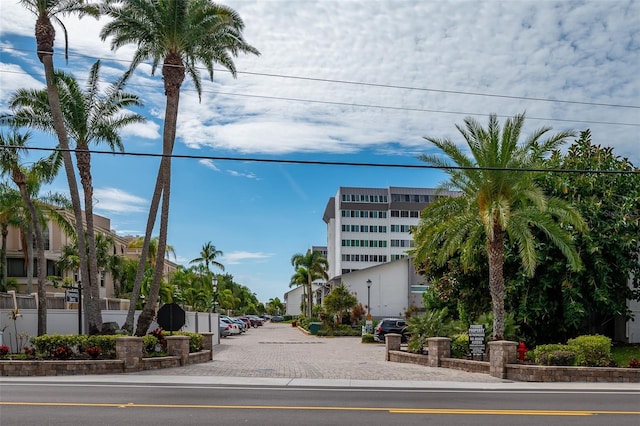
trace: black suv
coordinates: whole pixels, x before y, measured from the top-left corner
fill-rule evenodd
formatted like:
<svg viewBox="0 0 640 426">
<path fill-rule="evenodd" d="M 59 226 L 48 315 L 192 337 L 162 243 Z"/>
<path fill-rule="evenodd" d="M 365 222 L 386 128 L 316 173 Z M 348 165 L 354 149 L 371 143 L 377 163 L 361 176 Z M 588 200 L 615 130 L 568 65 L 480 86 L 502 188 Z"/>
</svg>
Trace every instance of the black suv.
<svg viewBox="0 0 640 426">
<path fill-rule="evenodd" d="M 390 333 L 402 334 L 402 341 L 406 341 L 408 337 L 407 328 L 407 324 L 404 319 L 394 318 L 385 318 L 380 321 L 377 325 L 374 332 L 374 340 L 378 342 L 385 342 L 385 334 Z"/>
</svg>

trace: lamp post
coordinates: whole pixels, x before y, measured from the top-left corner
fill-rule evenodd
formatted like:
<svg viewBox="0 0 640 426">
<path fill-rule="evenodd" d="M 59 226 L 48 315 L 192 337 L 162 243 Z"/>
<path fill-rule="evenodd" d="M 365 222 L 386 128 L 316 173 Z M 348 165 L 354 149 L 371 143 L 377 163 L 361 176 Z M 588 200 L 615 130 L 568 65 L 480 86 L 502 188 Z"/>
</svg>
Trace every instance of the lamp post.
<svg viewBox="0 0 640 426">
<path fill-rule="evenodd" d="M 213 275 L 212 280 L 212 285 L 214 296 L 213 308 L 213 312 L 216 313 L 217 295 L 217 288 L 218 280 L 216 275 Z"/>
<path fill-rule="evenodd" d="M 367 286 L 367 310 L 366 323 L 366 327 L 367 333 L 371 333 L 372 331 L 372 317 L 370 311 L 370 291 L 372 282 L 369 278 L 366 282 Z"/>
<path fill-rule="evenodd" d="M 367 320 L 371 320 L 370 307 L 370 291 L 372 283 L 372 282 L 369 278 L 366 283 L 367 283 L 367 290 L 368 288 L 367 297 Z"/>
</svg>

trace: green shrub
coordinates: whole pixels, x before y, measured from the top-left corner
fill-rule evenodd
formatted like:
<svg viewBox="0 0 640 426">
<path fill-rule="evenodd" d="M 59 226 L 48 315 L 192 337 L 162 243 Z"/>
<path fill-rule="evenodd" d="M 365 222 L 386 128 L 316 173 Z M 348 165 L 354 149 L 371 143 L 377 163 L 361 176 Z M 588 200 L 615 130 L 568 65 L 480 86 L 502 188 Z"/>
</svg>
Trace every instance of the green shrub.
<svg viewBox="0 0 640 426">
<path fill-rule="evenodd" d="M 67 347 L 73 352 L 78 352 L 80 348 L 83 348 L 88 336 L 82 335 L 68 335 L 51 334 L 33 337 L 29 340 L 35 349 L 37 354 L 47 357 L 54 357 L 54 352 L 58 356 L 69 354 L 65 347 Z"/>
<path fill-rule="evenodd" d="M 156 337 L 152 335 L 146 335 L 142 337 L 143 341 L 143 352 L 148 355 L 149 354 L 156 352 L 156 347 L 159 343 L 159 339 Z"/>
<path fill-rule="evenodd" d="M 177 332 L 173 335 L 178 335 L 187 336 L 190 338 L 189 345 L 189 349 L 190 353 L 198 352 L 202 349 L 203 337 L 201 334 L 190 332 Z"/>
<path fill-rule="evenodd" d="M 361 343 L 375 343 L 374 336 L 375 335 L 371 334 L 366 333 L 362 335 Z"/>
<path fill-rule="evenodd" d="M 470 351 L 469 346 L 469 338 L 467 333 L 462 333 L 451 336 L 451 356 L 454 358 L 466 358 Z"/>
<path fill-rule="evenodd" d="M 573 365 L 575 361 L 575 348 L 571 347 L 567 345 L 557 344 L 538 345 L 533 351 L 528 351 L 532 354 L 531 357 L 536 364 L 541 365 Z M 574 354 L 574 361 L 570 364 L 552 364 L 549 362 L 554 362 L 555 356 L 552 354 L 562 354 L 566 352 Z M 561 355 L 560 358 L 562 359 L 566 359 L 566 356 Z"/>
<path fill-rule="evenodd" d="M 542 364 L 552 366 L 574 366 L 576 361 L 576 354 L 571 351 L 553 351 L 546 354 L 540 358 Z"/>
<path fill-rule="evenodd" d="M 569 340 L 567 343 L 573 350 L 576 354 L 576 363 L 580 366 L 607 366 L 612 362 L 611 351 L 611 339 L 605 336 L 599 335 L 584 335 Z"/>
</svg>

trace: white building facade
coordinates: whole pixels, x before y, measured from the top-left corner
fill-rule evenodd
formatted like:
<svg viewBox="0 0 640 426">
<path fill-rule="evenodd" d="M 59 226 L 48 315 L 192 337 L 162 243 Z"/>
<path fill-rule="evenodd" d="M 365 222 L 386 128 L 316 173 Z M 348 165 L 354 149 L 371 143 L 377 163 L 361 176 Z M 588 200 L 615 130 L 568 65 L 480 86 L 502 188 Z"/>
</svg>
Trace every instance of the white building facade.
<svg viewBox="0 0 640 426">
<path fill-rule="evenodd" d="M 445 196 L 458 196 L 458 192 L 436 190 L 432 188 L 419 188 L 397 187 L 380 188 L 340 187 L 335 197 L 329 199 L 322 219 L 327 225 L 327 258 L 329 262 L 329 274 L 330 278 L 405 258 L 409 249 L 415 245 L 409 229 L 419 223 L 421 211 L 438 197 Z"/>
</svg>

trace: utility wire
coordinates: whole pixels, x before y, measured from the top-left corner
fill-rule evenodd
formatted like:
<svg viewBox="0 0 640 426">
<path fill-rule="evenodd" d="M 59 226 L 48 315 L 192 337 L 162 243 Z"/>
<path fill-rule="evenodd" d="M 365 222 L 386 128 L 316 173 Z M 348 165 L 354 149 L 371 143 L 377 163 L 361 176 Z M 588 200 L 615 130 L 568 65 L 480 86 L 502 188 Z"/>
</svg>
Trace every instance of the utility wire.
<svg viewBox="0 0 640 426">
<path fill-rule="evenodd" d="M 267 73 L 244 71 L 235 71 L 239 74 L 297 80 L 362 86 L 406 90 L 463 95 L 470 96 L 489 97 L 520 100 L 525 100 L 542 102 L 571 104 L 593 106 L 620 108 L 640 109 L 640 105 L 616 104 L 597 102 L 581 101 L 532 97 L 499 94 L 493 93 L 440 89 L 419 87 L 398 85 L 373 83 L 344 80 L 299 76 L 283 74 Z M 93 57 L 86 55 L 74 54 L 69 54 L 69 56 L 102 60 L 106 58 Z M 6 50 L 29 52 L 32 50 L 3 47 Z M 113 58 L 107 58 L 107 60 L 125 63 L 132 61 Z M 220 72 L 231 73 L 226 69 L 222 69 L 214 68 L 214 72 Z M 208 71 L 203 67 L 195 67 L 202 71 Z M 163 66 L 178 66 L 170 64 L 163 64 Z M 59 52 L 54 54 L 61 55 Z"/>
<path fill-rule="evenodd" d="M 454 170 L 475 170 L 498 171 L 527 172 L 554 173 L 604 174 L 635 174 L 640 175 L 640 169 L 628 170 L 601 170 L 579 169 L 551 169 L 529 168 L 512 168 L 506 167 L 502 168 L 482 167 L 446 166 L 439 166 L 415 164 L 381 163 L 336 161 L 299 160 L 285 159 L 274 159 L 250 157 L 210 156 L 200 155 L 149 153 L 133 152 L 118 152 L 102 150 L 84 150 L 38 147 L 29 147 L 25 150 L 69 152 L 73 152 L 97 154 L 105 154 L 123 156 L 187 159 L 222 161 L 232 161 L 266 163 L 312 165 L 337 166 L 371 167 L 392 168 L 423 169 Z M 4 149 L 26 149 L 23 147 L 0 145 Z"/>
<path fill-rule="evenodd" d="M 352 103 L 296 98 L 246 94 L 211 90 L 202 90 L 203 93 L 208 93 L 220 95 L 284 101 L 295 102 L 310 103 L 326 105 L 342 106 L 358 108 L 372 108 L 398 111 L 419 112 L 468 116 L 475 116 L 490 117 L 491 113 L 481 113 L 457 111 L 450 111 L 434 109 L 399 107 L 381 105 Z M 539 117 L 527 116 L 528 120 L 550 121 L 571 123 L 611 125 L 623 126 L 640 127 L 640 123 L 631 123 L 604 121 L 599 121 L 568 119 Z M 135 87 L 157 87 L 152 85 L 147 85 L 136 83 L 128 83 L 128 86 Z M 24 72 L 3 70 L 2 72 L 7 73 L 24 74 Z M 496 114 L 496 117 L 503 118 L 509 118 L 512 116 L 506 115 Z M 186 91 L 195 92 L 195 89 L 187 88 L 180 89 Z M 37 74 L 42 77 L 43 75 Z"/>
</svg>

